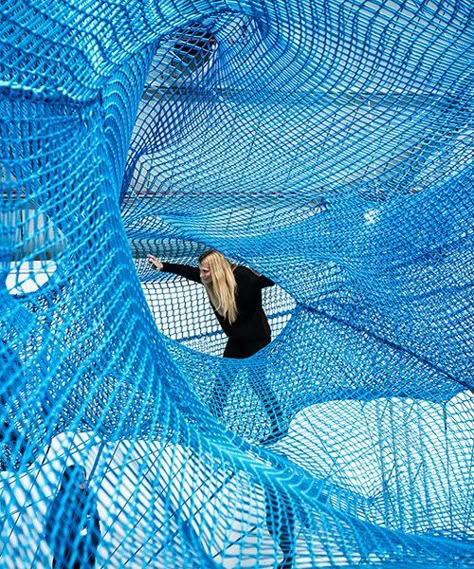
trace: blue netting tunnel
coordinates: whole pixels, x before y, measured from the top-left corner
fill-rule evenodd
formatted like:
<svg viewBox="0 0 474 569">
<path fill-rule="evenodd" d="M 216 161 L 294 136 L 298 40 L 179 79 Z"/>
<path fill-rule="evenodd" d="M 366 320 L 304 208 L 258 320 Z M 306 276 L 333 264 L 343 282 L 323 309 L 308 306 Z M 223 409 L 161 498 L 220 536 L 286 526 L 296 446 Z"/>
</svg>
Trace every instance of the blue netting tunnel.
<svg viewBox="0 0 474 569">
<path fill-rule="evenodd" d="M 161 568 L 474 567 L 474 294 L 473 106 L 474 12 L 471 1 L 386 0 L 3 0 L 0 9 L 0 403 L 0 566 L 7 568 Z M 146 257 L 197 267 L 200 254 L 212 249 L 276 283 L 263 289 L 263 303 L 273 341 L 246 359 L 222 358 L 227 339 L 200 284 L 168 272 L 154 270 Z M 211 407 L 215 385 L 226 386 L 219 415 Z M 272 411 L 278 409 L 279 430 L 275 437 Z"/>
</svg>

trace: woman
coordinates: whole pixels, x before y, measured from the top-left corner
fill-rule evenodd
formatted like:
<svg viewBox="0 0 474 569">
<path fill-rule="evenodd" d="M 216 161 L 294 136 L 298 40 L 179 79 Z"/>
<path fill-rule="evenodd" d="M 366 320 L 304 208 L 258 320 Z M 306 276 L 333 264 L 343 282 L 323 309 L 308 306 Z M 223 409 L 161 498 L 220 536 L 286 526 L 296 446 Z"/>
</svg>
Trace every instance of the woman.
<svg viewBox="0 0 474 569">
<path fill-rule="evenodd" d="M 274 285 L 271 280 L 245 267 L 232 265 L 221 253 L 211 250 L 199 256 L 199 268 L 178 264 L 164 263 L 152 255 L 148 256 L 150 262 L 158 270 L 175 274 L 204 285 L 208 297 L 214 312 L 228 340 L 223 356 L 227 358 L 243 359 L 252 356 L 271 342 L 271 330 L 262 305 L 262 289 Z M 289 569 L 293 568 L 295 541 L 295 517 L 291 504 L 268 485 L 264 485 L 266 521 L 270 535 L 278 544 L 284 556 L 283 561 L 278 565 L 278 569 Z M 254 373 L 249 373 L 250 383 L 262 402 L 271 422 L 271 433 L 260 443 L 267 444 L 274 442 L 286 434 L 287 430 L 284 423 L 282 409 L 272 389 L 265 381 L 264 377 L 255 377 Z M 231 386 L 231 378 L 223 374 L 213 391 L 209 405 L 211 412 L 218 416 L 222 416 L 227 394 Z"/>
<path fill-rule="evenodd" d="M 100 520 L 97 508 L 97 498 L 88 485 L 85 468 L 76 464 L 67 467 L 64 472 L 60 488 L 49 509 L 46 524 L 46 537 L 53 554 L 53 568 L 60 569 L 91 569 L 95 566 L 96 552 L 100 539 Z"/>
<path fill-rule="evenodd" d="M 224 352 L 223 357 L 241 359 L 250 357 L 270 343 L 271 339 L 271 330 L 262 305 L 262 289 L 274 285 L 273 281 L 245 267 L 233 265 L 218 251 L 212 250 L 200 255 L 198 268 L 186 265 L 165 263 L 152 255 L 148 256 L 150 263 L 158 270 L 175 274 L 197 283 L 203 284 L 215 315 L 228 339 Z M 260 398 L 270 419 L 272 432 L 271 436 L 264 441 L 267 443 L 284 434 L 283 417 L 280 405 L 272 389 L 261 378 L 255 379 L 251 373 L 250 378 L 252 386 Z M 216 386 L 211 397 L 210 408 L 217 416 L 222 416 L 227 393 L 230 387 L 231 379 L 226 376 Z"/>
</svg>

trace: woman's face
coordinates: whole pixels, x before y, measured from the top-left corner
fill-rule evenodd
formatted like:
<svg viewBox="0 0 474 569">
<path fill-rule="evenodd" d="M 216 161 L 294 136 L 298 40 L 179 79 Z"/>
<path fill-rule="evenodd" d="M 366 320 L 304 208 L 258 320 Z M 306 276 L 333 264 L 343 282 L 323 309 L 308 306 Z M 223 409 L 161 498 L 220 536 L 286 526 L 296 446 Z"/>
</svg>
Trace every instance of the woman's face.
<svg viewBox="0 0 474 569">
<path fill-rule="evenodd" d="M 83 470 L 80 475 L 78 480 L 79 488 L 82 490 L 86 488 L 86 481 L 87 483 L 86 476 L 86 472 Z"/>
<path fill-rule="evenodd" d="M 205 284 L 211 284 L 212 280 L 212 276 L 211 271 L 208 265 L 205 260 L 203 262 L 199 264 L 199 269 L 200 277 L 201 281 Z"/>
</svg>

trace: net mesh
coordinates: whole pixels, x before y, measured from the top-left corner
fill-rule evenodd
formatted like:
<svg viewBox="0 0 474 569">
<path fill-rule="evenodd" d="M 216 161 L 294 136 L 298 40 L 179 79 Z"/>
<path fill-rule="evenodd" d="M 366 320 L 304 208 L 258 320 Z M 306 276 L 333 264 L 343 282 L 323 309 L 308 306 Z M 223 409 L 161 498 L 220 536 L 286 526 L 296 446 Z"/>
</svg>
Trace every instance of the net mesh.
<svg viewBox="0 0 474 569">
<path fill-rule="evenodd" d="M 87 1 L 4 0 L 0 9 L 0 177 L 0 367 L 1 379 L 0 486 L 2 567 L 60 567 L 370 567 L 473 567 L 473 271 L 474 263 L 472 177 L 473 10 L 468 1 L 393 0 Z M 247 360 L 221 358 L 227 340 L 200 285 L 151 268 L 146 256 L 196 266 L 200 255 L 211 247 L 277 283 L 264 291 L 264 306 L 272 331 L 273 342 Z M 225 386 L 218 415 L 211 405 L 216 384 Z M 274 437 L 272 409 L 279 409 L 279 432 Z"/>
</svg>

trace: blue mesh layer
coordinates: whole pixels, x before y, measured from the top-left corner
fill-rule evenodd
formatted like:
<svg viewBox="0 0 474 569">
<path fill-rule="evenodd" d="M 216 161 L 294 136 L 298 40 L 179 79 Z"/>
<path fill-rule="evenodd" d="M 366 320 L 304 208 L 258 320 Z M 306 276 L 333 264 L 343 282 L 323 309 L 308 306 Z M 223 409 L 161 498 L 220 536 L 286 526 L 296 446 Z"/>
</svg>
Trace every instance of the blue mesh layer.
<svg viewBox="0 0 474 569">
<path fill-rule="evenodd" d="M 470 2 L 335 0 L 130 0 L 124 1 L 4 0 L 0 9 L 0 421 L 0 554 L 2 567 L 262 568 L 369 567 L 474 567 L 473 471 L 474 221 L 472 177 L 474 21 Z M 273 341 L 246 359 L 222 358 L 227 341 L 201 284 L 151 268 L 149 253 L 166 262 L 197 266 L 199 255 L 212 248 L 275 282 L 263 291 L 263 302 Z"/>
</svg>

